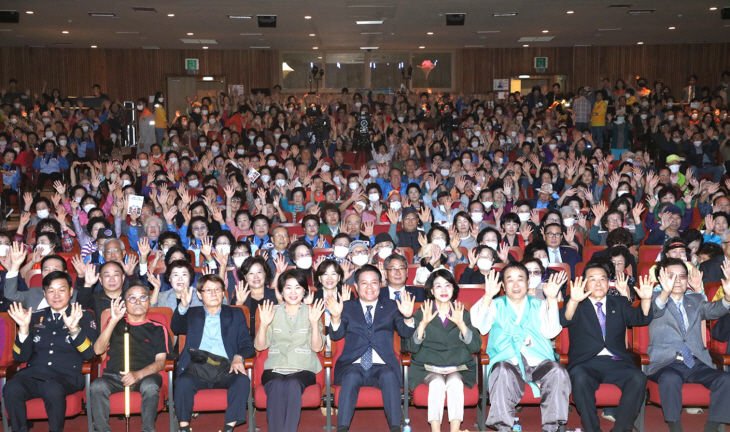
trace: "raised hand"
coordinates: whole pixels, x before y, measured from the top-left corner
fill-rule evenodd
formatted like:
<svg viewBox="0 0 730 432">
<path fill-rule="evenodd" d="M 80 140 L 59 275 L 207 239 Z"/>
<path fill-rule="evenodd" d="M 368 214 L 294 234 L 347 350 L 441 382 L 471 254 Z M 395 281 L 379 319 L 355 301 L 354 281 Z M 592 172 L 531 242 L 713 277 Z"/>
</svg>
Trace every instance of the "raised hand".
<svg viewBox="0 0 730 432">
<path fill-rule="evenodd" d="M 70 315 L 67 315 L 65 310 L 61 316 L 67 329 L 71 332 L 74 332 L 78 330 L 78 325 L 80 320 L 83 316 L 83 311 L 81 305 L 78 303 L 71 303 L 71 308 Z"/>
<path fill-rule="evenodd" d="M 11 271 L 19 271 L 21 267 L 27 256 L 27 249 L 23 243 L 15 241 L 12 245 L 9 252 L 11 265 Z"/>
<path fill-rule="evenodd" d="M 583 277 L 579 276 L 571 283 L 571 287 L 570 300 L 579 303 L 586 299 L 592 294 L 593 290 L 587 291 L 585 290 L 587 281 Z"/>
<path fill-rule="evenodd" d="M 398 305 L 398 309 L 405 319 L 411 318 L 413 314 L 414 303 L 414 297 L 409 294 L 408 292 L 404 292 L 403 297 L 399 300 L 397 300 Z"/>
<path fill-rule="evenodd" d="M 73 256 L 71 262 L 76 271 L 77 275 L 85 275 L 86 273 L 87 264 L 84 263 L 82 258 L 80 254 L 78 255 Z"/>
<path fill-rule="evenodd" d="M 704 287 L 703 284 L 703 272 L 698 270 L 698 268 L 693 266 L 689 274 L 688 282 L 690 287 L 697 293 L 701 293 Z"/>
<path fill-rule="evenodd" d="M 111 300 L 111 305 L 110 309 L 111 315 L 111 321 L 116 323 L 123 319 L 126 312 L 125 301 L 121 298 L 123 297 L 119 297 Z"/>
<path fill-rule="evenodd" d="M 241 279 L 237 284 L 235 293 L 236 299 L 236 305 L 243 305 L 247 299 L 250 294 L 250 290 L 247 283 Z"/>
<path fill-rule="evenodd" d="M 184 309 L 188 308 L 192 301 L 193 295 L 195 288 L 191 286 L 186 289 L 183 290 L 180 296 L 180 306 Z"/>
<path fill-rule="evenodd" d="M 148 270 L 147 275 L 148 280 L 151 285 L 152 285 L 153 289 L 152 291 L 159 291 L 161 284 L 160 276 L 155 274 L 150 270 Z"/>
<path fill-rule="evenodd" d="M 263 326 L 269 326 L 273 321 L 275 314 L 274 308 L 274 304 L 269 300 L 265 300 L 258 308 L 258 315 L 260 319 L 260 324 Z"/>
<path fill-rule="evenodd" d="M 451 305 L 450 303 L 450 307 L 451 313 L 446 317 L 456 325 L 460 326 L 464 324 L 464 304 L 460 302 L 456 301 Z"/>
<path fill-rule="evenodd" d="M 554 273 L 549 277 L 547 282 L 542 285 L 544 295 L 548 299 L 557 300 L 560 293 L 560 287 L 568 281 L 568 277 L 565 271 L 561 271 L 558 273 Z"/>
<path fill-rule="evenodd" d="M 647 300 L 651 299 L 654 291 L 654 284 L 651 280 L 651 276 L 647 275 L 645 276 L 640 276 L 638 281 L 638 285 L 634 289 L 638 297 L 643 300 Z"/>
<path fill-rule="evenodd" d="M 624 297 L 630 298 L 629 292 L 628 281 L 628 276 L 624 273 L 616 273 L 615 284 L 616 290 Z"/>
<path fill-rule="evenodd" d="M 502 282 L 499 281 L 499 273 L 491 269 L 485 277 L 485 297 L 490 300 L 499 294 L 502 288 Z"/>
<path fill-rule="evenodd" d="M 20 328 L 19 334 L 27 335 L 28 333 L 32 315 L 32 306 L 27 310 L 23 308 L 22 304 L 19 302 L 15 302 L 10 305 L 9 312 L 10 317 L 16 322 Z"/>
<path fill-rule="evenodd" d="M 426 299 L 421 307 L 423 317 L 421 323 L 424 327 L 434 319 L 438 315 L 438 311 L 434 309 L 432 300 Z"/>
<path fill-rule="evenodd" d="M 343 286 L 343 292 L 339 299 L 334 298 L 337 296 L 332 296 L 326 299 L 326 307 L 330 314 L 332 318 L 335 322 L 339 322 L 339 319 L 342 313 L 344 306 L 343 301 L 349 300 L 350 294 L 349 288 Z M 347 299 L 345 299 L 346 293 L 347 291 Z"/>
<path fill-rule="evenodd" d="M 318 299 L 310 304 L 309 307 L 308 318 L 311 324 L 315 324 L 319 321 L 321 317 L 324 312 L 325 307 L 324 306 L 324 302 L 322 299 Z"/>
<path fill-rule="evenodd" d="M 85 271 L 84 277 L 85 286 L 90 287 L 94 286 L 99 280 L 99 275 L 96 271 L 96 267 L 93 265 L 87 265 Z"/>
<path fill-rule="evenodd" d="M 149 240 L 147 237 L 143 237 L 138 240 L 137 244 L 140 257 L 148 257 L 151 250 L 149 242 Z"/>
<path fill-rule="evenodd" d="M 661 286 L 663 292 L 667 294 L 671 294 L 672 290 L 673 290 L 676 279 L 676 275 L 672 275 L 670 276 L 667 272 L 666 268 L 661 268 L 659 275 L 658 280 Z"/>
</svg>

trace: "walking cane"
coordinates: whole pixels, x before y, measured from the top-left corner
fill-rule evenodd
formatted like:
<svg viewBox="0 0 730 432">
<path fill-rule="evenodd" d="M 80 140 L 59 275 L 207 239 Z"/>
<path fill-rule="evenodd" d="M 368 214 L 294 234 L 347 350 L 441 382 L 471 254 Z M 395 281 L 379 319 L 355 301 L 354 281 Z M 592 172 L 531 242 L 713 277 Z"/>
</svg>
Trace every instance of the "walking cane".
<svg viewBox="0 0 730 432">
<path fill-rule="evenodd" d="M 124 362 L 125 374 L 128 374 L 130 372 L 129 349 L 129 326 L 127 322 L 124 329 Z M 129 432 L 130 406 L 130 387 L 125 385 L 125 412 L 126 428 L 126 432 Z"/>
</svg>

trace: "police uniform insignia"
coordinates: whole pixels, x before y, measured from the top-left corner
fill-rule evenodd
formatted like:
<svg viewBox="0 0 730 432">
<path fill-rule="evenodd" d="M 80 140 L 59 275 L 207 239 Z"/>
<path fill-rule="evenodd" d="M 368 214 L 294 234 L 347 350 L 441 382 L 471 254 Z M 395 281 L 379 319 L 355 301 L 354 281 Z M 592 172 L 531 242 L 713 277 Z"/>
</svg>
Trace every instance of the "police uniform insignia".
<svg viewBox="0 0 730 432">
<path fill-rule="evenodd" d="M 70 336 L 71 335 L 67 335 L 65 339 L 65 342 L 69 344 L 71 343 Z"/>
<path fill-rule="evenodd" d="M 36 336 L 33 338 L 33 342 L 36 343 L 38 343 L 41 339 L 41 337 L 40 336 Z"/>
<path fill-rule="evenodd" d="M 95 320 L 91 320 L 90 325 L 90 326 L 92 329 L 96 329 L 97 327 Z"/>
<path fill-rule="evenodd" d="M 263 248 L 261 249 L 266 249 L 273 248 L 274 246 L 272 242 L 269 242 L 265 243 Z"/>
</svg>

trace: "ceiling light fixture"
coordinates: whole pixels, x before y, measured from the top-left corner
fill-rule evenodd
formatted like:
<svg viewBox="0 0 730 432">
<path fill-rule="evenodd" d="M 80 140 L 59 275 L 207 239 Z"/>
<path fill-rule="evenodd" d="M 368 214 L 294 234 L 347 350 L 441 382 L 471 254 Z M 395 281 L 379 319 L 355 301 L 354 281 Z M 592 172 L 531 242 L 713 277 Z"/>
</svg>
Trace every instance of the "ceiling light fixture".
<svg viewBox="0 0 730 432">
<path fill-rule="evenodd" d="M 638 45 L 643 45 L 643 42 L 637 42 Z"/>
<path fill-rule="evenodd" d="M 252 19 L 252 16 L 248 15 L 228 15 L 228 18 L 231 19 Z"/>
<path fill-rule="evenodd" d="M 191 32 L 188 32 L 187 35 L 190 36 L 191 36 L 195 34 Z"/>
<path fill-rule="evenodd" d="M 262 36 L 262 33 L 240 33 L 241 36 Z"/>
<path fill-rule="evenodd" d="M 269 46 L 251 46 L 250 49 L 268 49 L 271 47 Z"/>
<path fill-rule="evenodd" d="M 431 32 L 427 32 L 427 35 L 432 35 L 435 33 Z"/>
<path fill-rule="evenodd" d="M 425 49 L 425 46 L 419 46 L 419 49 Z"/>
<path fill-rule="evenodd" d="M 518 78 L 521 79 L 529 79 L 530 77 L 530 75 L 519 75 Z"/>
<path fill-rule="evenodd" d="M 361 35 L 381 35 L 384 33 L 382 32 L 361 32 Z"/>
<path fill-rule="evenodd" d="M 312 48 L 314 49 L 312 50 L 316 50 L 319 48 L 316 46 Z"/>
<path fill-rule="evenodd" d="M 203 46 L 202 49 L 206 50 L 209 48 L 207 46 Z"/>
<path fill-rule="evenodd" d="M 674 30 L 677 28 L 673 26 L 668 28 L 670 29 L 668 30 Z"/>
<path fill-rule="evenodd" d="M 35 12 L 31 11 L 26 11 L 26 14 L 32 14 Z"/>
<path fill-rule="evenodd" d="M 546 30 L 543 30 L 542 33 L 547 33 L 550 31 Z"/>
<path fill-rule="evenodd" d="M 213 81 L 214 79 L 214 77 L 210 76 L 205 76 L 201 79 L 204 81 Z"/>
<path fill-rule="evenodd" d="M 477 31 L 477 34 L 485 34 L 500 33 L 500 31 L 498 30 L 487 30 L 485 31 Z"/>
<path fill-rule="evenodd" d="M 308 20 L 312 18 L 311 16 L 303 16 L 305 17 L 303 18 Z"/>
<path fill-rule="evenodd" d="M 69 34 L 69 31 L 62 31 L 63 34 Z"/>
<path fill-rule="evenodd" d="M 567 14 L 574 14 L 574 11 L 570 10 L 572 11 L 567 11 Z"/>
<path fill-rule="evenodd" d="M 171 13 L 166 15 L 169 17 L 173 17 L 176 15 Z"/>
<path fill-rule="evenodd" d="M 529 47 L 529 44 L 524 44 L 523 47 Z"/>
<path fill-rule="evenodd" d="M 483 48 L 486 46 L 484 45 L 465 45 L 465 48 Z"/>
<path fill-rule="evenodd" d="M 95 45 L 91 45 L 91 48 L 97 48 L 97 46 Z"/>
<path fill-rule="evenodd" d="M 717 7 L 712 7 L 711 6 L 710 11 L 714 11 L 718 9 Z M 29 12 L 27 13 L 31 13 L 33 12 Z"/>
<path fill-rule="evenodd" d="M 367 21 L 356 21 L 356 24 L 359 25 L 376 25 L 383 24 L 384 21 L 382 20 L 371 20 Z"/>
<path fill-rule="evenodd" d="M 511 12 L 507 13 L 495 13 L 494 12 L 493 17 L 513 17 L 518 15 L 518 13 L 514 12 Z"/>
<path fill-rule="evenodd" d="M 89 16 L 94 17 L 105 17 L 116 18 L 116 15 L 113 13 L 100 13 L 96 12 L 98 13 L 88 13 Z"/>
<path fill-rule="evenodd" d="M 312 37 L 317 36 L 313 33 L 310 33 L 309 36 Z"/>
<path fill-rule="evenodd" d="M 376 50 L 380 47 L 374 46 L 369 46 L 371 47 L 366 46 L 364 47 L 360 47 L 361 50 Z"/>
</svg>

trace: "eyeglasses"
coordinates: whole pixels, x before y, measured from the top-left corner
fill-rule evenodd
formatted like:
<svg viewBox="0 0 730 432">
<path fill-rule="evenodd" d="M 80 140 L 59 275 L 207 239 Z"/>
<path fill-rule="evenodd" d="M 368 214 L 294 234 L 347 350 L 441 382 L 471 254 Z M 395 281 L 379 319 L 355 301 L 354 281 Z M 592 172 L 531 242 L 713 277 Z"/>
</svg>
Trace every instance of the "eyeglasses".
<svg viewBox="0 0 730 432">
<path fill-rule="evenodd" d="M 146 295 L 142 295 L 138 296 L 130 296 L 125 300 L 132 304 L 143 303 L 147 302 L 149 300 L 150 296 Z"/>
<path fill-rule="evenodd" d="M 621 218 L 610 218 L 609 217 L 608 222 L 615 223 L 620 223 L 622 222 Z"/>
<path fill-rule="evenodd" d="M 225 243 L 218 243 L 214 246 L 217 247 L 226 246 L 230 246 L 231 244 L 227 242 L 223 242 Z"/>
<path fill-rule="evenodd" d="M 207 232 L 208 228 L 205 226 L 200 226 L 198 227 L 194 227 L 193 230 L 195 232 Z"/>
<path fill-rule="evenodd" d="M 366 250 L 362 250 L 358 251 L 353 251 L 352 254 L 354 256 L 364 255 L 368 255 L 369 252 Z"/>
<path fill-rule="evenodd" d="M 395 267 L 391 268 L 388 268 L 387 271 L 396 272 L 401 272 L 406 271 L 406 268 L 404 267 Z"/>
<path fill-rule="evenodd" d="M 273 235 L 273 237 L 284 238 L 288 238 L 288 234 L 281 233 L 277 233 Z"/>
<path fill-rule="evenodd" d="M 219 294 L 223 291 L 221 288 L 208 288 L 210 289 L 204 289 L 199 291 L 202 292 L 202 293 L 210 295 Z"/>
<path fill-rule="evenodd" d="M 312 257 L 312 255 L 308 253 L 304 253 L 306 254 L 299 254 L 295 255 L 295 259 L 299 259 L 308 257 Z"/>
<path fill-rule="evenodd" d="M 562 236 L 562 233 L 560 232 L 549 232 L 544 235 L 547 237 L 554 238 L 558 238 Z"/>
<path fill-rule="evenodd" d="M 116 248 L 112 249 L 108 249 L 104 251 L 107 253 L 120 253 L 122 249 Z"/>
<path fill-rule="evenodd" d="M 671 273 L 666 275 L 669 277 L 676 277 L 676 279 L 681 280 L 687 280 L 688 278 L 687 274 L 681 274 Z"/>
<path fill-rule="evenodd" d="M 539 270 L 536 270 L 532 271 L 528 271 L 528 276 L 542 276 L 542 272 Z"/>
</svg>

